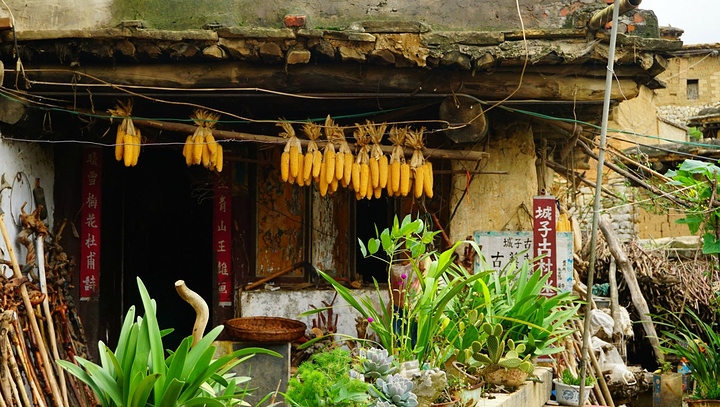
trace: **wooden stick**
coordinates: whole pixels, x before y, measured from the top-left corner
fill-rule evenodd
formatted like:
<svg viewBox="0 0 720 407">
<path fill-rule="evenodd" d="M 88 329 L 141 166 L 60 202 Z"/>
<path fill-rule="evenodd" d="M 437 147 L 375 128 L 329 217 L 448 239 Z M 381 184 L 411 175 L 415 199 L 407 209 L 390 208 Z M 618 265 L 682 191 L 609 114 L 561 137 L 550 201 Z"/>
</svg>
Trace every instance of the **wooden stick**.
<svg viewBox="0 0 720 407">
<path fill-rule="evenodd" d="M 5 400 L 8 400 L 8 404 L 12 406 L 13 402 L 13 397 L 10 382 L 10 377 L 3 368 L 0 372 L 0 385 L 1 383 L 0 389 Z M 2 364 L 5 365 L 7 364 L 6 359 L 6 354 L 4 351 L 0 351 L 0 360 L 2 360 Z M 0 348 L 4 348 L 4 346 L 0 346 Z"/>
<path fill-rule="evenodd" d="M 3 340 L 5 344 L 6 352 L 9 363 L 9 368 L 15 380 L 18 385 L 20 395 L 24 405 L 30 407 L 34 406 L 29 399 L 25 388 L 25 384 L 18 367 L 16 359 L 10 345 L 8 338 L 5 335 L 2 340 Z"/>
<path fill-rule="evenodd" d="M 10 338 L 17 350 L 19 359 L 25 373 L 33 395 L 38 407 L 45 407 L 45 402 L 44 398 L 40 392 L 38 387 L 37 378 L 29 360 L 26 358 L 26 351 L 23 345 L 20 344 L 14 324 L 10 328 Z"/>
<path fill-rule="evenodd" d="M 266 282 L 283 275 L 303 266 L 303 262 L 298 262 L 287 268 L 278 271 L 255 282 L 245 286 L 244 290 L 250 290 L 255 288 L 261 285 Z"/>
<path fill-rule="evenodd" d="M 195 321 L 192 332 L 193 337 L 193 341 L 192 345 L 195 346 L 202 338 L 209 319 L 209 310 L 206 301 L 199 295 L 188 288 L 183 280 L 179 280 L 175 282 L 175 289 L 182 299 L 192 306 L 196 313 Z"/>
<path fill-rule="evenodd" d="M 593 188 L 597 187 L 596 183 L 586 179 L 578 174 L 574 171 L 558 163 L 556 163 L 550 160 L 545 160 L 545 166 L 552 169 L 558 173 L 562 176 L 567 179 L 573 178 L 577 181 L 585 184 Z M 613 192 L 606 188 L 601 186 L 601 191 L 609 195 L 618 199 L 621 199 L 621 197 Z"/>
<path fill-rule="evenodd" d="M 593 367 L 595 371 L 596 375 L 597 381 L 602 392 L 604 400 L 602 404 L 611 407 L 615 407 L 615 405 L 611 395 L 606 381 L 604 375 L 593 350 L 591 349 L 588 353 Z"/>
<path fill-rule="evenodd" d="M 28 318 L 30 322 L 30 326 L 37 342 L 43 367 L 48 378 L 50 389 L 57 405 L 61 407 L 65 407 L 63 401 L 54 373 L 50 365 L 50 361 L 44 341 L 41 335 L 37 320 L 29 296 L 25 282 L 20 287 L 21 294 Z M 14 250 L 12 242 L 10 240 L 4 221 L 4 212 L 0 216 L 0 227 L 8 252 L 12 265 L 13 273 L 15 278 L 21 279 L 22 275 Z"/>
<path fill-rule="evenodd" d="M 51 312 L 49 306 L 49 293 L 47 289 L 46 282 L 44 244 L 44 236 L 38 233 L 36 244 L 36 248 L 37 254 L 36 259 L 38 266 L 41 289 L 41 292 L 45 295 L 42 302 L 42 307 L 46 320 L 48 335 L 52 353 L 55 360 L 60 360 L 61 358 L 59 354 L 54 324 Z M 57 364 L 53 363 L 59 379 L 60 388 L 63 400 L 65 406 L 69 406 L 68 391 L 64 371 Z"/>
<path fill-rule="evenodd" d="M 640 288 L 634 271 L 612 228 L 612 225 L 606 216 L 601 216 L 599 220 L 599 225 L 611 252 L 622 272 L 630 292 L 633 304 L 640 315 L 642 319 L 641 321 L 647 337 L 653 348 L 656 357 L 658 361 L 664 361 L 664 355 L 661 350 L 659 340 L 651 317 L 649 308 Z"/>
<path fill-rule="evenodd" d="M 15 380 L 9 380 L 11 390 L 13 398 L 13 399 L 18 407 L 23 405 L 18 392 L 18 387 L 14 381 Z M 2 366 L 4 374 L 9 377 L 11 376 L 7 361 L 3 361 L 3 366 Z"/>
</svg>

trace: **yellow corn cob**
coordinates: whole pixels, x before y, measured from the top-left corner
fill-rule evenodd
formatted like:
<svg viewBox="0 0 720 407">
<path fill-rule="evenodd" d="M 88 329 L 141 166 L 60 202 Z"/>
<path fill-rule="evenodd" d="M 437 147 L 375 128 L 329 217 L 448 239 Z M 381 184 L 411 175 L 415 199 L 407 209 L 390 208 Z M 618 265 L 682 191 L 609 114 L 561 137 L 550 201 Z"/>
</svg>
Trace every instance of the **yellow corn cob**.
<svg viewBox="0 0 720 407">
<path fill-rule="evenodd" d="M 329 185 L 329 192 L 332 193 L 336 192 L 338 188 L 339 182 L 337 178 L 333 178 L 332 182 Z"/>
<path fill-rule="evenodd" d="M 396 193 L 400 191 L 401 175 L 401 165 L 399 161 L 396 161 L 391 164 L 390 169 L 391 177 L 388 179 L 392 181 L 392 190 Z"/>
<path fill-rule="evenodd" d="M 361 196 L 367 196 L 367 192 L 370 185 L 369 186 L 370 181 L 369 176 L 369 165 L 363 162 L 360 166 L 360 178 L 359 176 L 360 184 L 360 192 Z"/>
<path fill-rule="evenodd" d="M 327 165 L 322 165 L 321 170 L 319 177 L 319 189 L 320 195 L 324 197 L 327 193 L 329 184 L 328 184 L 327 180 L 326 171 Z"/>
<path fill-rule="evenodd" d="M 391 177 L 391 172 L 388 172 L 388 178 L 386 182 L 386 188 L 388 195 L 388 196 L 392 197 L 394 195 L 393 184 Z"/>
<path fill-rule="evenodd" d="M 345 188 L 351 183 L 352 177 L 352 169 L 354 161 L 354 156 L 350 153 L 344 153 L 344 163 L 343 178 L 342 183 Z"/>
<path fill-rule="evenodd" d="M 357 192 L 355 194 L 356 200 L 360 200 L 364 198 L 359 194 L 361 193 Z"/>
<path fill-rule="evenodd" d="M 419 198 L 423 195 L 424 173 L 424 165 L 416 167 L 415 171 L 414 186 L 414 194 L 415 198 Z"/>
<path fill-rule="evenodd" d="M 287 182 L 289 178 L 290 172 L 289 168 L 290 162 L 290 157 L 289 152 L 283 152 L 281 156 L 281 178 L 283 182 Z"/>
<path fill-rule="evenodd" d="M 352 166 L 352 174 L 351 181 L 352 179 L 353 190 L 357 193 L 361 192 L 360 191 L 360 165 L 356 162 L 354 162 Z"/>
<path fill-rule="evenodd" d="M 205 144 L 202 149 L 202 156 L 201 161 L 202 159 L 202 164 L 204 167 L 209 168 L 210 162 L 211 157 L 209 148 L 208 147 L 209 144 Z"/>
<path fill-rule="evenodd" d="M 369 162 L 369 166 L 370 182 L 372 189 L 378 188 L 379 184 L 379 161 L 374 158 L 370 158 Z"/>
<path fill-rule="evenodd" d="M 140 131 L 139 129 L 136 129 L 136 134 L 133 139 L 134 139 L 133 151 L 132 164 L 131 164 L 133 167 L 137 165 L 139 158 L 141 147 L 142 140 L 141 136 Z"/>
<path fill-rule="evenodd" d="M 371 187 L 369 178 L 369 170 L 368 172 L 368 186 L 366 194 L 366 199 L 371 200 L 374 194 L 374 189 Z"/>
<path fill-rule="evenodd" d="M 216 161 L 215 162 L 215 171 L 220 172 L 222 172 L 223 166 L 224 157 L 222 156 L 224 155 L 222 146 L 218 145 Z"/>
<path fill-rule="evenodd" d="M 298 160 L 298 176 L 296 177 L 296 181 L 298 185 L 302 187 L 305 186 L 304 169 L 304 157 L 301 153 Z"/>
<path fill-rule="evenodd" d="M 378 188 L 385 188 L 387 184 L 388 176 L 388 158 L 386 155 L 382 155 L 378 161 L 378 171 L 379 175 L 378 182 Z"/>
<path fill-rule="evenodd" d="M 204 136 L 201 134 L 197 134 L 201 132 L 196 132 L 194 139 L 193 158 L 193 164 L 202 164 L 202 152 L 205 147 L 204 140 Z"/>
<path fill-rule="evenodd" d="M 318 178 L 320 174 L 322 165 L 322 160 L 323 156 L 321 152 L 317 149 L 314 153 L 313 157 L 312 170 L 312 174 L 313 178 Z"/>
<path fill-rule="evenodd" d="M 328 149 L 325 150 L 324 159 L 325 165 L 327 168 L 325 169 L 326 179 L 327 183 L 329 184 L 335 176 L 335 154 L 334 150 Z"/>
<path fill-rule="evenodd" d="M 345 163 L 344 156 L 345 154 L 341 152 L 337 153 L 336 152 L 335 161 L 335 171 L 334 175 L 337 180 L 343 179 L 344 175 L 344 167 Z"/>
<path fill-rule="evenodd" d="M 313 154 L 312 152 L 308 152 L 304 155 L 303 160 L 304 160 L 303 167 L 303 178 L 305 182 L 305 183 L 309 185 L 309 182 L 312 176 L 313 166 Z"/>
<path fill-rule="evenodd" d="M 130 167 L 132 163 L 132 159 L 134 151 L 132 144 L 133 142 L 133 136 L 125 133 L 123 140 L 123 158 L 125 167 Z"/>
<path fill-rule="evenodd" d="M 115 146 L 115 157 L 117 161 L 121 161 L 123 158 L 123 151 L 124 149 L 123 144 L 125 132 L 125 120 L 118 126 L 117 130 Z"/>
<path fill-rule="evenodd" d="M 299 171 L 299 156 L 300 152 L 299 152 L 297 147 L 293 145 L 289 150 L 289 161 L 290 177 L 294 179 L 298 177 Z"/>
<path fill-rule="evenodd" d="M 410 168 L 409 164 L 405 163 L 400 166 L 400 185 L 399 192 L 400 190 L 400 195 L 404 197 L 407 196 L 410 190 Z"/>
<path fill-rule="evenodd" d="M 208 143 L 207 146 L 208 149 L 211 157 L 214 157 L 217 153 L 217 147 L 218 145 L 214 137 L 211 132 L 212 131 L 208 131 L 208 133 L 205 138 L 206 143 Z"/>
<path fill-rule="evenodd" d="M 191 134 L 186 140 L 185 148 L 184 148 L 185 157 L 185 161 L 188 166 L 192 165 L 193 164 L 194 156 L 194 148 L 193 137 Z M 187 150 L 186 152 L 185 150 L 186 148 Z"/>
<path fill-rule="evenodd" d="M 425 178 L 423 183 L 423 187 L 425 194 L 428 198 L 432 198 L 434 194 L 433 191 L 433 185 L 434 181 L 433 177 L 434 177 L 432 165 L 428 160 L 424 165 L 425 169 L 423 171 Z"/>
<path fill-rule="evenodd" d="M 382 194 L 382 188 L 375 188 L 374 191 L 374 198 L 377 199 L 381 198 Z"/>
</svg>

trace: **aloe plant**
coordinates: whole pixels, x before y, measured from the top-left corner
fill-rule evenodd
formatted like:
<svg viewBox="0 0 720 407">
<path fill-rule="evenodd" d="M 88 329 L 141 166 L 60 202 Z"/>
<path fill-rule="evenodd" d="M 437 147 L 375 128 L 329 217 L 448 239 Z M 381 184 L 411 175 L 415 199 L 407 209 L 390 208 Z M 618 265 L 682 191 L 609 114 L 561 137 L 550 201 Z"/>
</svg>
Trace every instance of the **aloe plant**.
<svg viewBox="0 0 720 407">
<path fill-rule="evenodd" d="M 239 404 L 247 393 L 247 388 L 241 385 L 248 381 L 249 377 L 233 377 L 229 370 L 255 354 L 262 353 L 282 357 L 278 353 L 260 348 L 245 348 L 214 360 L 215 347 L 212 343 L 222 331 L 222 325 L 215 328 L 192 347 L 192 336 L 186 337 L 175 351 L 166 358 L 162 342 L 163 332 L 159 328 L 156 314 L 157 304 L 150 297 L 142 281 L 138 277 L 137 282 L 145 312 L 143 317 L 135 317 L 135 307 L 131 306 L 126 315 L 115 352 L 111 350 L 101 340 L 98 345 L 100 365 L 76 356 L 75 360 L 80 366 L 61 360 L 55 362 L 89 386 L 94 392 L 99 403 L 105 407 L 129 407 L 153 405 L 159 407 L 190 407 L 201 406 L 216 407 L 233 406 Z"/>
</svg>

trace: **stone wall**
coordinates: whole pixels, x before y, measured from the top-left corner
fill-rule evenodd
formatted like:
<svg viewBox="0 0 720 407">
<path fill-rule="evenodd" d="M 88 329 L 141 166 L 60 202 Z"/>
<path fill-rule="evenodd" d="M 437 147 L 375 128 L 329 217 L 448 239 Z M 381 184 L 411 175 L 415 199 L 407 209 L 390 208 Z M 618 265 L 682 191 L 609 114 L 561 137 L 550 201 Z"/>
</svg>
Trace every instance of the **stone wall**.
<svg viewBox="0 0 720 407">
<path fill-rule="evenodd" d="M 199 29 L 208 24 L 232 26 L 251 26 L 282 27 L 285 15 L 306 15 L 308 28 L 344 28 L 356 21 L 379 20 L 419 21 L 438 29 L 492 31 L 518 30 L 521 26 L 515 2 L 500 2 L 493 0 L 462 0 L 451 2 L 432 0 L 391 0 L 351 2 L 336 0 L 276 0 L 260 1 L 238 0 L 205 0 L 201 2 L 192 0 L 7 0 L 15 16 L 18 30 L 81 29 L 108 28 L 128 20 L 142 20 L 150 28 L 169 30 Z M 519 8 L 526 28 L 574 28 L 576 15 L 589 7 L 599 9 L 606 5 L 604 0 L 519 0 Z M 657 25 L 656 21 L 647 25 L 657 31 Z"/>
</svg>

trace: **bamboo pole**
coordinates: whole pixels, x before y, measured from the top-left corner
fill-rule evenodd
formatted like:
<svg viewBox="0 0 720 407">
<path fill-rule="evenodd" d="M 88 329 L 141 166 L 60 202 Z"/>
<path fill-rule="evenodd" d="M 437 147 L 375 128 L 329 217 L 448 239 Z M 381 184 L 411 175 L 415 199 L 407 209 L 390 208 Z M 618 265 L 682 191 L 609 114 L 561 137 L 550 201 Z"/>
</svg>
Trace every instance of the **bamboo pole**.
<svg viewBox="0 0 720 407">
<path fill-rule="evenodd" d="M 46 346 L 40 332 L 39 326 L 33 310 L 25 282 L 20 287 L 21 294 L 30 324 L 31 331 L 34 335 L 39 349 L 40 357 L 45 372 L 47 376 L 51 392 L 56 404 L 61 407 L 65 407 L 63 401 L 53 370 L 50 364 L 51 363 L 48 355 Z M 4 213 L 0 213 L 0 230 L 3 236 L 11 262 L 14 276 L 14 278 L 21 279 L 22 275 L 14 250 L 13 245 L 9 238 L 9 235 L 4 220 Z"/>
</svg>

